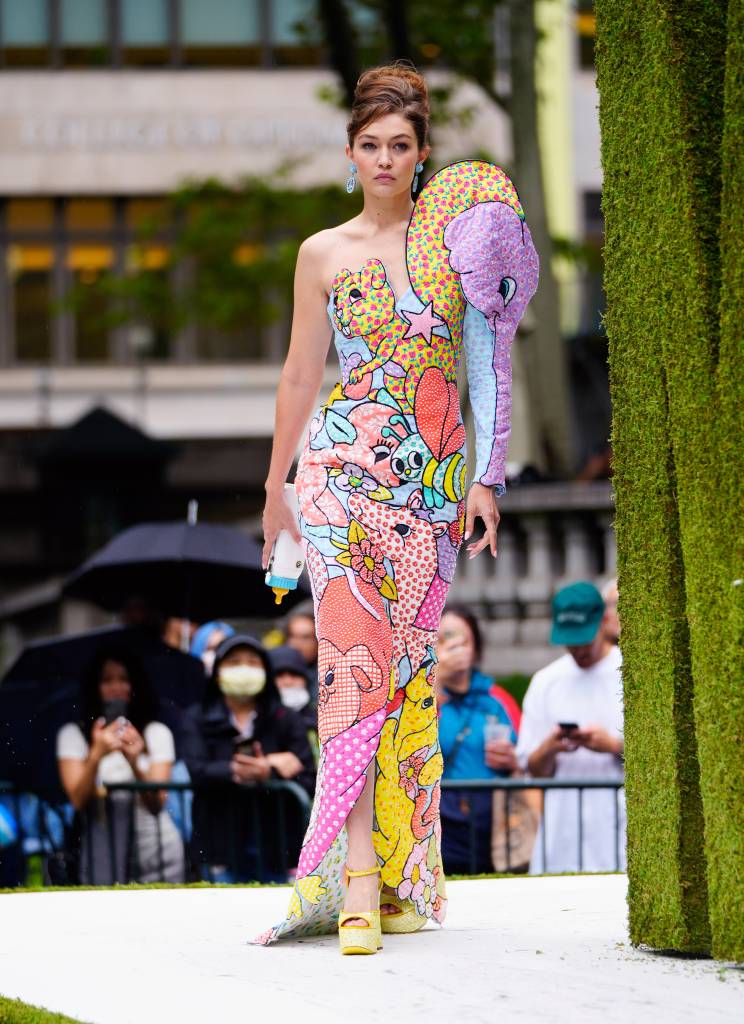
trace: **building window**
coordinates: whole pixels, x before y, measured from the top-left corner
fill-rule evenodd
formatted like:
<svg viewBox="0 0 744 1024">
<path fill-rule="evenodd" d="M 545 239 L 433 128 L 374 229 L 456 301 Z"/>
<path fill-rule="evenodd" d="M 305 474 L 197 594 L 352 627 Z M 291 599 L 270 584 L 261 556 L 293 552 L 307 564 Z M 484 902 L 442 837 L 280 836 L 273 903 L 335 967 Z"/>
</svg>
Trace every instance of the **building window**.
<svg viewBox="0 0 744 1024">
<path fill-rule="evenodd" d="M 235 66 L 257 64 L 261 58 L 261 36 L 258 0 L 221 0 L 217 3 L 200 0 L 181 0 L 181 38 L 184 64 L 194 66 Z"/>
<path fill-rule="evenodd" d="M 54 262 L 54 253 L 51 244 L 13 244 L 7 247 L 6 268 L 12 314 L 9 324 L 15 336 L 15 360 L 20 363 L 31 362 L 48 362 L 52 356 L 51 308 L 52 304 L 52 274 Z"/>
<path fill-rule="evenodd" d="M 179 67 L 314 66 L 326 63 L 315 0 L 0 0 L 0 63 L 6 67 Z M 355 2 L 349 7 L 353 18 L 364 23 L 380 20 L 373 11 L 359 12 Z"/>
<path fill-rule="evenodd" d="M 576 24 L 578 39 L 578 55 L 579 67 L 584 70 L 595 70 L 595 49 L 596 21 L 594 7 L 594 0 L 578 0 L 576 18 Z"/>
<path fill-rule="evenodd" d="M 270 34 L 273 47 L 273 60 L 279 66 L 295 65 L 308 66 L 322 63 L 322 38 L 320 26 L 316 16 L 317 5 L 314 0 L 276 0 L 270 5 L 271 19 Z"/>
<path fill-rule="evenodd" d="M 168 228 L 142 235 L 142 229 L 156 225 L 164 210 L 164 200 L 153 198 L 122 199 L 83 197 L 71 199 L 10 199 L 0 205 L 0 295 L 7 295 L 7 308 L 0 310 L 0 361 L 13 364 L 130 363 L 141 360 L 238 362 L 280 359 L 289 323 L 257 325 L 248 323 L 233 332 L 223 331 L 194 322 L 174 327 L 171 296 L 193 287 L 192 268 L 187 260 L 171 266 L 172 233 Z M 138 294 L 145 296 L 143 323 L 111 318 L 111 291 L 100 287 L 102 275 L 116 276 L 147 271 L 138 285 Z M 251 246 L 245 245 L 234 255 L 238 265 L 251 258 Z"/>
<path fill-rule="evenodd" d="M 9 66 L 39 66 L 48 64 L 50 59 L 49 44 L 50 33 L 48 0 L 4 0 L 0 0 L 0 38 L 3 47 L 5 63 Z"/>
<path fill-rule="evenodd" d="M 60 36 L 63 64 L 73 67 L 105 65 L 110 62 L 108 11 L 106 0 L 60 0 Z"/>
<path fill-rule="evenodd" d="M 170 60 L 170 34 L 168 0 L 120 0 L 122 62 L 129 66 L 155 66 L 168 64 Z"/>
</svg>

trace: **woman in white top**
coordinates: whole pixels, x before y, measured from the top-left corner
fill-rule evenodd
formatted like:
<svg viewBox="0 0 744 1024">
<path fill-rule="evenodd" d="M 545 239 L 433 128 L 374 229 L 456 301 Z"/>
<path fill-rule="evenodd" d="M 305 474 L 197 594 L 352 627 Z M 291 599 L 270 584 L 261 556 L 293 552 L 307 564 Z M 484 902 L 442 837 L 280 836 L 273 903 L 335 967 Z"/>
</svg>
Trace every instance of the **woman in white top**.
<svg viewBox="0 0 744 1024">
<path fill-rule="evenodd" d="M 57 734 L 56 751 L 62 785 L 78 815 L 81 824 L 79 878 L 81 884 L 107 884 L 131 881 L 184 881 L 184 857 L 182 840 L 170 816 L 163 808 L 168 793 L 162 789 L 135 794 L 117 790 L 105 797 L 103 787 L 111 783 L 136 781 L 169 782 L 175 754 L 172 732 L 157 717 L 157 702 L 140 661 L 129 652 L 105 647 L 92 659 L 81 688 L 80 721 L 66 723 Z"/>
</svg>

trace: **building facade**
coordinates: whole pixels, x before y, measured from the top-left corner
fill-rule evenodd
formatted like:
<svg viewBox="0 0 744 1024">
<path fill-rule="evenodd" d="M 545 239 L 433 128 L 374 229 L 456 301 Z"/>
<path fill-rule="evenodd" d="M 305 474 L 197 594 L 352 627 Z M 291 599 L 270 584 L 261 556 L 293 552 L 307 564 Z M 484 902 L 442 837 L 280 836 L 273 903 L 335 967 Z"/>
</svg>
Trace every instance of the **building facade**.
<svg viewBox="0 0 744 1024">
<path fill-rule="evenodd" d="M 248 174 L 270 177 L 280 166 L 290 164 L 289 181 L 298 187 L 345 180 L 345 113 L 324 99 L 336 87 L 310 0 L 0 0 L 0 494 L 0 616 L 33 632 L 54 627 L 54 588 L 83 552 L 73 543 L 50 576 L 44 529 L 54 530 L 53 521 L 36 514 L 44 491 L 41 453 L 51 438 L 100 406 L 154 441 L 175 442 L 177 450 L 164 469 L 161 513 L 177 514 L 194 495 L 210 518 L 228 518 L 256 528 L 273 427 L 274 393 L 290 327 L 291 309 L 265 328 L 236 339 L 191 327 L 167 334 L 141 324 L 110 327 L 65 301 L 72 288 L 80 292 L 108 270 L 123 274 L 138 261 L 156 273 L 168 263 L 168 239 L 136 246 L 139 228 L 183 181 L 216 178 L 231 183 Z M 561 158 L 550 168 L 549 213 L 554 232 L 579 241 L 599 231 L 599 155 L 593 70 L 586 66 L 591 14 L 567 2 L 543 4 L 562 13 L 545 37 L 543 73 L 558 83 L 541 120 L 553 126 L 542 144 Z M 436 164 L 486 151 L 508 166 L 512 151 L 507 117 L 471 85 L 461 84 L 453 104 L 470 112 L 469 120 L 437 132 Z M 582 310 L 576 278 L 566 273 L 564 287 L 567 329 L 579 332 L 594 315 Z M 366 6 L 347 4 L 361 36 L 378 30 Z M 450 80 L 442 61 L 426 72 L 432 82 Z M 323 386 L 328 390 L 337 376 L 332 353 Z M 519 447 L 518 381 L 514 446 Z M 88 515 L 107 504 L 93 496 Z M 495 18 L 494 45 L 503 28 Z M 113 514 L 108 526 L 126 525 Z"/>
</svg>

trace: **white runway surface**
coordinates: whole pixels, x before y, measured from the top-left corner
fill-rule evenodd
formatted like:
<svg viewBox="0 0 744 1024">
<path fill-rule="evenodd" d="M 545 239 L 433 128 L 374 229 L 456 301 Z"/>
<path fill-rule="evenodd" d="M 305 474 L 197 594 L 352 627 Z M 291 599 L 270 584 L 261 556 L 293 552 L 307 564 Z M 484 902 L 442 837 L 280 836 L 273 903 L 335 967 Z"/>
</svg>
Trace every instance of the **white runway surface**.
<svg viewBox="0 0 744 1024">
<path fill-rule="evenodd" d="M 384 936 L 384 950 L 373 956 L 340 956 L 336 938 L 307 939 L 264 948 L 246 944 L 246 940 L 284 916 L 289 888 L 54 892 L 0 895 L 0 993 L 96 1024 L 224 1024 L 229 1021 L 284 1022 L 427 1022 L 549 1024 L 553 1022 L 688 1024 L 744 1021 L 744 970 L 712 962 L 665 957 L 630 948 L 626 934 L 625 879 L 621 875 L 449 882 L 450 907 L 444 929 L 431 926 L 414 935 Z"/>
</svg>

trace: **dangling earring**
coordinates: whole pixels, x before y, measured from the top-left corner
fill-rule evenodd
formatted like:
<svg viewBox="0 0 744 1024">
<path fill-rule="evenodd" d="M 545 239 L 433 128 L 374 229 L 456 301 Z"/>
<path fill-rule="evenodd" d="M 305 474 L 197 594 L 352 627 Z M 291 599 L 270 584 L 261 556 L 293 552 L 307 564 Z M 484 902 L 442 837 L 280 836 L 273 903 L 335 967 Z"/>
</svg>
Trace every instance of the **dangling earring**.
<svg viewBox="0 0 744 1024">
<path fill-rule="evenodd" d="M 412 189 L 415 193 L 418 187 L 419 174 L 423 171 L 423 162 L 417 162 L 415 166 L 415 170 L 416 174 L 413 180 Z"/>
<path fill-rule="evenodd" d="M 353 161 L 350 165 L 350 175 L 346 182 L 346 190 L 349 194 L 353 192 L 355 187 L 356 181 L 354 176 L 358 170 L 356 165 Z"/>
</svg>

